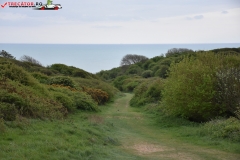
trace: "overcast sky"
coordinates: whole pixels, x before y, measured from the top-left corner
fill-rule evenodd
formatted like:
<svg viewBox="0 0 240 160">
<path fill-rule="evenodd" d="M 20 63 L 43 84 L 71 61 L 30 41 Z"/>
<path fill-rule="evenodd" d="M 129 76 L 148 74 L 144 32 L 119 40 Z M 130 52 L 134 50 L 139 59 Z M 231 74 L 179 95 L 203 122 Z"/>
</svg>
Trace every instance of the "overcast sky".
<svg viewBox="0 0 240 160">
<path fill-rule="evenodd" d="M 4 8 L 0 7 L 0 43 L 46 43 L 91 44 L 133 44 L 186 43 L 240 43 L 240 0 L 73 0 L 69 1 L 65 0 L 54 0 L 53 3 L 62 5 L 63 9 L 56 11 L 39 11 L 28 8 L 10 8 L 7 6 Z M 6 0 L 0 0 L 0 4 L 4 4 Z M 41 2 L 46 3 L 46 1 Z"/>
</svg>

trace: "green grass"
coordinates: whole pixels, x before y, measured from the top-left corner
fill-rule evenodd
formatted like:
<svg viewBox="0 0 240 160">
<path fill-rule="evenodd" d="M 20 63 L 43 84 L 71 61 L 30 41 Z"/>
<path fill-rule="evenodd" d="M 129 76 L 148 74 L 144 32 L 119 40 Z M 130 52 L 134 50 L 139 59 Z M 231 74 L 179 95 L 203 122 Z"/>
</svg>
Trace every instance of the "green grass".
<svg viewBox="0 0 240 160">
<path fill-rule="evenodd" d="M 17 117 L 17 120 L 13 122 L 5 122 L 5 129 L 1 130 L 0 137 L 0 154 L 1 160 L 14 159 L 32 159 L 37 160 L 43 159 L 60 160 L 71 159 L 116 160 L 143 160 L 148 159 L 153 160 L 164 159 L 182 159 L 222 160 L 224 159 L 235 160 L 240 158 L 240 144 L 225 140 L 220 140 L 211 139 L 198 133 L 200 125 L 183 120 L 156 115 L 143 112 L 143 108 L 133 108 L 128 105 L 129 101 L 132 97 L 132 94 L 126 94 L 115 100 L 115 102 L 104 106 L 100 106 L 102 111 L 97 113 L 83 112 L 79 111 L 73 114 L 69 114 L 67 118 L 63 120 L 56 120 L 52 121 L 48 120 L 27 119 L 22 117 Z"/>
</svg>

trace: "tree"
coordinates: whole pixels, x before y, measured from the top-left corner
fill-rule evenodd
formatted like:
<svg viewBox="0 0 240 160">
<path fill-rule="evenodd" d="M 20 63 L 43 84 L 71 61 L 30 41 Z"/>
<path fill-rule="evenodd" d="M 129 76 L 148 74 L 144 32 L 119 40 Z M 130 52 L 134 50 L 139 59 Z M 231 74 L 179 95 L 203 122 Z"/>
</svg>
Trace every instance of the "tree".
<svg viewBox="0 0 240 160">
<path fill-rule="evenodd" d="M 144 56 L 140 55 L 132 54 L 128 54 L 124 56 L 121 61 L 121 66 L 129 65 L 134 64 L 138 62 L 140 62 L 148 60 L 148 58 Z"/>
<path fill-rule="evenodd" d="M 14 59 L 16 58 L 14 57 L 10 54 L 4 50 L 3 49 L 0 53 L 0 56 L 5 58 Z"/>
<path fill-rule="evenodd" d="M 23 62 L 27 62 L 37 65 L 42 66 L 42 64 L 40 62 L 33 58 L 29 56 L 25 55 L 23 56 L 19 59 Z"/>
<path fill-rule="evenodd" d="M 191 52 L 193 52 L 193 50 L 185 48 L 171 48 L 173 49 L 169 49 L 166 54 L 166 57 L 177 55 L 184 53 Z"/>
</svg>

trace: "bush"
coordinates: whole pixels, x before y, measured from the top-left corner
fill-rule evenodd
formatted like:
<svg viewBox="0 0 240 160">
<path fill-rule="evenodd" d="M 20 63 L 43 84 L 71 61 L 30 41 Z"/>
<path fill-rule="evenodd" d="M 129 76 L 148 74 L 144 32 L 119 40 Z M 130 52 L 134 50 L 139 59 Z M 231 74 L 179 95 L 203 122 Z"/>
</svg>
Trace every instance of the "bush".
<svg viewBox="0 0 240 160">
<path fill-rule="evenodd" d="M 166 82 L 163 93 L 163 100 L 164 108 L 167 113 L 186 118 L 191 120 L 198 121 L 206 121 L 218 116 L 229 116 L 229 112 L 231 112 L 226 104 L 218 103 L 225 100 L 219 100 L 219 94 L 224 95 L 223 91 L 217 90 L 219 81 L 217 77 L 218 72 L 224 68 L 234 67 L 237 64 L 229 60 L 233 58 L 235 62 L 237 60 L 240 64 L 240 60 L 238 56 L 216 55 L 210 51 L 205 53 L 198 53 L 196 57 L 185 57 L 181 62 L 170 67 L 170 72 L 169 77 Z M 231 99 L 227 99 L 228 102 L 232 101 Z"/>
<path fill-rule="evenodd" d="M 0 119 L 3 119 L 8 121 L 12 121 L 16 119 L 16 116 L 18 112 L 14 104 L 4 103 L 5 102 L 0 102 L 0 112 L 2 115 Z"/>
<path fill-rule="evenodd" d="M 95 102 L 94 101 L 91 97 L 91 96 L 84 93 L 76 93 L 74 94 L 75 104 L 77 108 L 78 109 L 90 111 L 99 111 L 98 106 L 97 108 L 97 103 Z"/>
<path fill-rule="evenodd" d="M 5 126 L 3 118 L 2 118 L 0 114 L 0 133 L 4 133 L 6 129 Z"/>
<path fill-rule="evenodd" d="M 240 142 L 240 121 L 237 119 L 233 117 L 232 117 L 228 119 L 216 119 L 206 123 L 200 128 L 200 134 L 204 136 L 209 136 L 213 138 L 220 138 L 228 139 L 235 142 Z"/>
<path fill-rule="evenodd" d="M 98 89 L 83 87 L 83 91 L 90 95 L 94 101 L 95 100 L 98 104 L 103 104 L 107 102 L 109 98 L 109 97 L 107 93 L 107 92 L 100 90 L 102 89 Z"/>
<path fill-rule="evenodd" d="M 165 65 L 161 65 L 157 71 L 155 72 L 155 76 L 163 78 L 167 78 L 167 72 L 169 68 L 169 66 Z"/>
<path fill-rule="evenodd" d="M 58 92 L 56 92 L 53 94 L 55 99 L 56 99 L 56 101 L 60 102 L 64 107 L 68 109 L 68 111 L 72 111 L 71 112 L 75 110 L 73 109 L 76 109 L 74 105 L 74 104 L 73 100 L 75 99 L 72 99 L 68 96 L 65 94 Z"/>
<path fill-rule="evenodd" d="M 53 85 L 51 84 L 56 84 L 65 86 L 69 86 L 73 88 L 75 87 L 74 83 L 73 83 L 72 79 L 68 78 L 70 77 L 59 76 L 57 77 L 53 77 L 49 79 L 48 84 Z"/>
<path fill-rule="evenodd" d="M 141 74 L 142 70 L 139 66 L 136 65 L 132 65 L 127 69 L 126 73 L 129 74 L 135 74 L 137 75 Z"/>
<path fill-rule="evenodd" d="M 135 93 L 133 97 L 130 102 L 130 105 L 133 106 L 142 106 L 148 103 L 156 103 L 161 100 L 162 96 L 162 93 L 164 81 L 162 79 L 158 78 L 153 78 L 155 79 L 150 79 L 146 81 L 143 82 L 134 89 L 134 93 Z"/>
<path fill-rule="evenodd" d="M 124 80 L 128 78 L 128 76 L 120 76 L 116 78 L 113 82 L 114 87 L 118 88 L 120 91 L 123 91 L 123 88 Z"/>
<path fill-rule="evenodd" d="M 23 85 L 18 82 L 15 82 L 8 79 L 2 79 L 0 82 L 0 103 L 1 103 L 0 107 L 0 111 L 4 113 L 3 116 L 4 120 L 14 120 L 16 115 L 17 114 L 18 114 L 25 117 L 40 118 L 61 118 L 67 114 L 67 113 L 64 107 L 59 103 L 53 99 L 49 93 L 45 89 L 43 93 L 41 89 L 42 88 L 35 88 Z"/>
<path fill-rule="evenodd" d="M 33 72 L 32 75 L 35 79 L 37 79 L 40 83 L 47 84 L 49 79 L 50 78 L 46 75 L 38 72 Z"/>
<path fill-rule="evenodd" d="M 53 86 L 49 86 L 49 90 L 54 93 L 54 97 L 64 105 L 71 111 L 74 111 L 74 109 L 86 110 L 91 111 L 97 111 L 99 110 L 97 104 L 92 98 L 91 96 L 86 93 L 82 91 L 72 90 L 70 88 L 62 86 L 63 87 L 59 86 L 51 85 Z"/>
<path fill-rule="evenodd" d="M 24 68 L 19 67 L 12 63 L 10 62 L 7 61 L 0 63 L 0 76 L 5 77 L 14 81 L 17 81 L 24 85 L 27 85 L 30 86 L 32 85 L 37 82 L 35 81 L 34 80 L 27 72 L 22 69 Z"/>
<path fill-rule="evenodd" d="M 142 77 L 147 78 L 151 77 L 152 75 L 152 71 L 151 70 L 147 70 L 142 73 Z"/>
</svg>

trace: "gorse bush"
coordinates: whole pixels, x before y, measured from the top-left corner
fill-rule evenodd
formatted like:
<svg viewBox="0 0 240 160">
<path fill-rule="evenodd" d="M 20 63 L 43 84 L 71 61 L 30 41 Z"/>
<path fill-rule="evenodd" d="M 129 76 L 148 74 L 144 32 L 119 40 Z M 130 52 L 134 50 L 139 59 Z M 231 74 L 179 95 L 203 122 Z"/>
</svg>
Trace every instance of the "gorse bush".
<svg viewBox="0 0 240 160">
<path fill-rule="evenodd" d="M 50 94 L 47 94 L 46 90 L 44 93 L 48 95 L 42 95 L 41 91 L 35 90 L 27 86 L 25 86 L 19 83 L 20 82 L 15 82 L 8 79 L 1 79 L 0 84 L 0 89 L 1 87 L 0 94 L 0 101 L 1 105 L 0 106 L 0 110 L 3 114 L 3 119 L 8 120 L 15 120 L 16 115 L 18 114 L 25 117 L 42 118 L 63 118 L 67 113 L 65 108 L 58 102 L 53 100 L 53 99 Z"/>
<path fill-rule="evenodd" d="M 0 76 L 5 77 L 14 81 L 17 81 L 24 85 L 28 85 L 30 86 L 34 84 L 32 83 L 35 83 L 32 77 L 28 76 L 30 75 L 20 67 L 19 67 L 12 63 L 8 61 L 4 61 L 0 63 Z"/>
<path fill-rule="evenodd" d="M 75 87 L 74 83 L 71 78 L 62 76 L 57 76 L 59 77 L 52 77 L 48 80 L 48 84 L 52 85 L 53 84 L 61 85 L 65 86 L 69 86 L 73 88 Z"/>
<path fill-rule="evenodd" d="M 114 87 L 108 83 L 102 81 L 97 79 L 90 79 L 78 78 L 74 78 L 74 84 L 75 82 L 77 88 L 80 89 L 84 88 L 84 87 L 88 88 L 99 89 L 107 93 L 108 97 L 108 101 L 112 100 L 117 92 L 119 92 L 119 90 L 118 90 Z"/>
<path fill-rule="evenodd" d="M 73 90 L 71 88 L 63 86 L 62 87 L 54 85 L 50 85 L 48 89 L 50 90 L 57 101 L 58 101 L 64 106 L 71 112 L 77 110 L 75 109 L 94 111 L 98 111 L 99 109 L 96 102 L 94 100 L 91 96 L 84 92 L 83 91 Z"/>
<path fill-rule="evenodd" d="M 240 64 L 240 60 L 238 56 L 229 55 L 215 54 L 211 52 L 205 53 L 199 53 L 195 58 L 194 56 L 185 58 L 179 63 L 171 66 L 169 70 L 170 70 L 169 78 L 166 82 L 163 93 L 163 109 L 165 109 L 166 113 L 187 118 L 191 120 L 198 121 L 206 121 L 214 117 L 219 116 L 229 116 L 229 112 L 232 113 L 237 110 L 233 109 L 234 111 L 230 111 L 227 104 L 223 104 L 224 98 L 218 95 L 224 95 L 223 91 L 219 90 L 219 83 L 221 83 L 217 77 L 219 71 L 226 68 L 233 67 L 236 65 L 237 60 Z M 236 83 L 232 84 L 237 88 L 236 86 L 240 85 L 237 81 Z M 234 59 L 234 61 L 230 61 L 230 59 Z M 228 98 L 228 102 L 232 100 Z M 233 77 L 234 80 L 237 77 Z"/>
<path fill-rule="evenodd" d="M 109 98 L 108 93 L 104 91 L 100 90 L 102 89 L 98 89 L 83 87 L 83 92 L 85 92 L 91 96 L 98 104 L 103 104 L 107 102 Z"/>
</svg>

